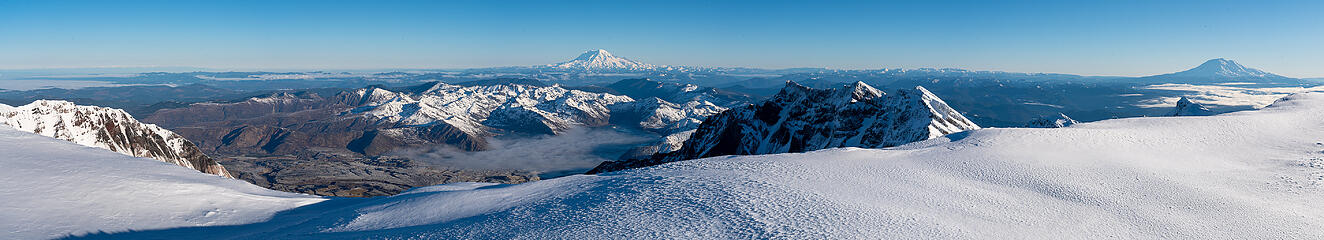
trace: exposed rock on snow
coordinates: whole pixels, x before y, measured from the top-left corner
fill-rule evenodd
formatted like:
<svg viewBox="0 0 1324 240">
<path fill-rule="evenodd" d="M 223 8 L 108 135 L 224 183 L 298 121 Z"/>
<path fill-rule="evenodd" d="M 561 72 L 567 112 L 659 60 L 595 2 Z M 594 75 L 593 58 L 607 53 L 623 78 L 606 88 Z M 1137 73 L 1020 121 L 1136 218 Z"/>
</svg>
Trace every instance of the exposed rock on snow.
<svg viewBox="0 0 1324 240">
<path fill-rule="evenodd" d="M 139 122 L 123 110 L 92 106 L 79 106 L 67 101 L 57 101 L 39 100 L 23 106 L 16 107 L 0 104 L 0 124 L 9 125 L 16 129 L 41 135 L 69 141 L 86 146 L 101 148 L 136 157 L 146 157 L 220 176 L 232 178 L 229 172 L 222 166 L 199 150 L 193 143 L 177 134 L 158 126 Z"/>
<path fill-rule="evenodd" d="M 835 89 L 813 89 L 789 81 L 781 92 L 761 104 L 735 108 L 708 118 L 678 150 L 641 159 L 606 162 L 589 172 L 596 173 L 648 166 L 669 162 L 724 155 L 742 155 L 799 152 L 838 147 L 888 147 L 933 138 L 952 133 L 979 128 L 936 96 L 921 87 L 900 90 L 890 95 L 861 82 Z"/>
<path fill-rule="evenodd" d="M 1057 116 L 1042 117 L 1033 120 L 1027 123 L 1024 127 L 1031 128 L 1058 128 L 1067 127 L 1079 123 L 1075 120 L 1060 112 Z"/>
<path fill-rule="evenodd" d="M 1205 116 L 1214 115 L 1215 113 L 1206 107 L 1200 104 L 1192 102 L 1187 97 L 1183 97 L 1178 100 L 1173 111 L 1169 112 L 1166 116 Z"/>
</svg>

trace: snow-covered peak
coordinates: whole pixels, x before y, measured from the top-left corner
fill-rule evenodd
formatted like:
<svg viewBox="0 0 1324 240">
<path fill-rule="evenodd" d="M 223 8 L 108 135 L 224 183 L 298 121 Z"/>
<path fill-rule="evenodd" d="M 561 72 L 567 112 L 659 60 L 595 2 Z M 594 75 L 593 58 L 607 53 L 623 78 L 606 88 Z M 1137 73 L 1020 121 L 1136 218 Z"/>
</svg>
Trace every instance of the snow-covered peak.
<svg viewBox="0 0 1324 240">
<path fill-rule="evenodd" d="M 770 98 L 775 101 L 784 102 L 813 102 L 819 104 L 827 104 L 837 106 L 845 104 L 869 100 L 886 95 L 885 93 L 862 82 L 857 82 L 837 88 L 829 89 L 816 89 L 805 86 L 792 81 L 787 81 L 785 87 L 776 95 Z"/>
<path fill-rule="evenodd" d="M 615 56 L 603 49 L 597 49 L 588 51 L 569 61 L 548 65 L 547 66 L 553 68 L 591 71 L 614 70 L 628 70 L 632 71 L 656 69 L 658 66 L 642 63 L 625 58 Z"/>
<path fill-rule="evenodd" d="M 1257 69 L 1244 66 L 1234 61 L 1222 58 L 1218 58 L 1209 60 L 1194 68 L 1184 71 L 1170 74 L 1160 75 L 1158 77 L 1198 78 L 1207 79 L 1244 79 L 1249 78 L 1253 79 L 1260 78 L 1287 78 L 1282 76 L 1270 73 Z"/>
<path fill-rule="evenodd" d="M 1209 60 L 1195 68 L 1186 72 L 1193 73 L 1229 77 L 1264 77 L 1272 74 L 1257 69 L 1246 67 L 1231 60 L 1220 58 Z"/>
<path fill-rule="evenodd" d="M 893 94 L 886 94 L 861 82 L 836 88 L 814 89 L 788 81 L 785 87 L 776 95 L 761 103 L 729 109 L 705 119 L 680 149 L 670 153 L 659 154 L 643 159 L 604 162 L 589 173 L 599 173 L 655 165 L 663 163 L 723 155 L 741 155 L 800 152 L 837 147 L 889 147 L 937 137 L 980 127 L 949 106 L 944 101 L 922 87 L 899 89 Z"/>
<path fill-rule="evenodd" d="M 573 60 L 593 61 L 602 60 L 604 59 L 617 58 L 607 51 L 603 49 L 598 49 L 592 50 L 587 51 Z"/>
<path fill-rule="evenodd" d="M 869 99 L 877 97 L 884 95 L 883 92 L 861 81 L 857 81 L 850 86 L 851 90 L 852 96 L 856 98 Z"/>
</svg>

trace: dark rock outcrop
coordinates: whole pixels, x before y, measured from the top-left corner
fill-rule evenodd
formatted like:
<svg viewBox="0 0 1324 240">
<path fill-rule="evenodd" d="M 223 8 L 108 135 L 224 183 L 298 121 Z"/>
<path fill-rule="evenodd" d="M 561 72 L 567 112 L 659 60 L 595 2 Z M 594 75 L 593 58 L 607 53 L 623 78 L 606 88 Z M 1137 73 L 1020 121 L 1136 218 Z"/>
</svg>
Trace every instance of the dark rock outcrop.
<svg viewBox="0 0 1324 240">
<path fill-rule="evenodd" d="M 1204 106 L 1200 104 L 1191 101 L 1185 97 L 1181 97 L 1178 101 L 1174 109 L 1167 114 L 1167 116 L 1206 116 L 1215 115 L 1215 112 Z"/>
</svg>

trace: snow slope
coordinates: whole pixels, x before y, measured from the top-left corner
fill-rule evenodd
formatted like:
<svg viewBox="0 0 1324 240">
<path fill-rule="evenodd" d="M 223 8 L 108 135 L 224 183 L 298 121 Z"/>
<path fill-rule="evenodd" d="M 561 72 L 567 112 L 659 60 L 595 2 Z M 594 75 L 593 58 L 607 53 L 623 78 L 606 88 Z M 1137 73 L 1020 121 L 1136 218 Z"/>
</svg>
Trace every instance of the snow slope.
<svg viewBox="0 0 1324 240">
<path fill-rule="evenodd" d="M 111 232 L 189 226 L 205 226 L 250 223 L 265 220 L 277 212 L 324 200 L 319 198 L 264 189 L 242 181 L 211 175 L 152 159 L 133 157 L 95 147 L 89 147 L 62 140 L 20 131 L 9 126 L 0 126 L 0 175 L 0 222 L 0 239 L 39 239 L 101 231 Z"/>
<path fill-rule="evenodd" d="M 141 123 L 125 111 L 118 109 L 93 106 L 80 106 L 68 101 L 48 100 L 38 100 L 29 104 L 16 107 L 0 104 L 0 125 L 7 125 L 19 130 L 69 141 L 83 145 L 101 148 L 137 157 L 147 157 L 212 174 L 232 178 L 228 171 L 214 160 L 204 154 L 191 142 L 178 134 L 152 124 Z"/>
<path fill-rule="evenodd" d="M 261 232 L 263 237 L 325 239 L 398 238 L 558 239 L 653 238 L 708 239 L 718 238 L 851 239 L 1005 239 L 1009 238 L 1136 239 L 1324 239 L 1324 209 L 1318 206 L 1324 195 L 1324 93 L 1295 94 L 1263 110 L 1199 117 L 1168 117 L 1107 120 L 1051 129 L 978 129 L 887 149 L 836 148 L 803 153 L 707 158 L 597 175 L 578 175 L 516 185 L 446 185 L 418 189 L 397 196 L 364 200 L 336 209 L 318 209 L 319 217 L 290 222 L 261 223 L 292 226 Z M 103 236 L 133 238 L 173 236 L 211 232 L 218 229 L 202 228 Z M 258 227 L 224 229 L 241 232 Z"/>
</svg>

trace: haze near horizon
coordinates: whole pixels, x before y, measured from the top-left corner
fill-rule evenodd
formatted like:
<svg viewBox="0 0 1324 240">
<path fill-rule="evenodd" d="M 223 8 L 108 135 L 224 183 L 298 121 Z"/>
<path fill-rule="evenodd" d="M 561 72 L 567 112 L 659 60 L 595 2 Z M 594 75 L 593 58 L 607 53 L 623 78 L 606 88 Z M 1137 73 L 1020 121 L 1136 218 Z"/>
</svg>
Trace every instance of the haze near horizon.
<svg viewBox="0 0 1324 240">
<path fill-rule="evenodd" d="M 588 49 L 602 49 L 644 63 L 664 65 L 772 68 L 821 67 L 838 69 L 941 68 L 1111 76 L 1144 76 L 1189 69 L 1208 59 L 1225 58 L 1272 73 L 1299 78 L 1324 77 L 1324 69 L 1314 64 L 1324 60 L 1324 32 L 1316 30 L 1324 4 L 1308 1 L 1237 2 L 1233 1 L 1184 1 L 1135 3 L 1085 2 L 1018 2 L 1014 3 L 850 1 L 807 3 L 779 2 L 520 2 L 498 6 L 476 2 L 435 2 L 409 1 L 385 3 L 292 1 L 286 2 L 16 2 L 4 1 L 0 3 L 0 53 L 0 69 L 175 66 L 243 70 L 307 69 L 312 70 L 425 68 L 436 69 L 540 65 L 565 61 Z"/>
</svg>

